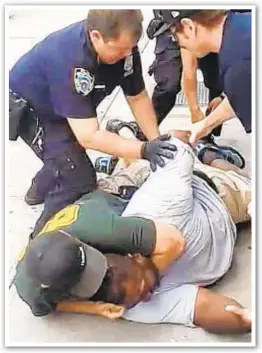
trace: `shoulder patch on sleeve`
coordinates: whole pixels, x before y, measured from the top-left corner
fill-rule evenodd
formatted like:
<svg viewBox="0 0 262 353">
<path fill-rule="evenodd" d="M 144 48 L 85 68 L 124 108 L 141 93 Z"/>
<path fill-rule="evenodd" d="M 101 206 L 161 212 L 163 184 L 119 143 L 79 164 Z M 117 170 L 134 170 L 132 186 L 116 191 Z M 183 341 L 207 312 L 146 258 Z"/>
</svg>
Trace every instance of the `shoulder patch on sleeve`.
<svg viewBox="0 0 262 353">
<path fill-rule="evenodd" d="M 95 78 L 93 74 L 92 74 L 87 70 L 83 68 L 78 68 L 75 68 L 73 74 L 73 79 L 74 85 L 76 92 L 83 95 L 83 96 L 87 96 L 93 89 L 94 88 L 94 84 Z"/>
</svg>

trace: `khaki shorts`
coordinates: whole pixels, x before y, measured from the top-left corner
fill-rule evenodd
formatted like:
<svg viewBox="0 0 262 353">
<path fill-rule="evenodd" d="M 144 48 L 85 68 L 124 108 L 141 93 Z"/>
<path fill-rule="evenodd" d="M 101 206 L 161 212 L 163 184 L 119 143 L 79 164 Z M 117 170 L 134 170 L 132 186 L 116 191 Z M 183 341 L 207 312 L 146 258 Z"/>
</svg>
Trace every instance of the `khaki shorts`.
<svg viewBox="0 0 262 353">
<path fill-rule="evenodd" d="M 225 171 L 202 163 L 196 159 L 195 164 L 195 169 L 198 169 L 205 173 L 215 184 L 218 190 L 220 196 L 224 202 L 234 222 L 238 223 L 247 221 L 251 219 L 251 214 L 250 210 L 251 206 L 251 197 L 252 189 L 251 180 L 248 178 L 239 174 L 234 171 Z"/>
<path fill-rule="evenodd" d="M 195 161 L 195 168 L 205 173 L 215 184 L 219 192 L 220 196 L 224 202 L 234 222 L 238 223 L 247 221 L 251 219 L 251 214 L 250 210 L 251 206 L 251 180 L 233 171 L 224 171 L 214 167 L 203 164 L 197 158 Z M 134 162 L 127 167 L 126 166 L 123 160 L 120 160 L 117 165 L 112 175 L 98 179 L 99 188 L 110 193 L 118 193 L 119 186 L 124 185 L 128 185 L 140 187 L 148 177 L 150 172 L 149 162 L 143 160 L 139 160 Z"/>
</svg>

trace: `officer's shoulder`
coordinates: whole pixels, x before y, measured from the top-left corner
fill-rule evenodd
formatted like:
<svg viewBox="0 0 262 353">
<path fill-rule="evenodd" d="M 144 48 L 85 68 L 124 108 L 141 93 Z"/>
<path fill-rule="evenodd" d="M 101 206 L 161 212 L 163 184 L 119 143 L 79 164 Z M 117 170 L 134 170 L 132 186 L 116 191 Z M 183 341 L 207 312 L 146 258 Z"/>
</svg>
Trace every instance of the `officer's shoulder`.
<svg viewBox="0 0 262 353">
<path fill-rule="evenodd" d="M 49 34 L 43 41 L 48 40 L 64 38 L 68 40 L 72 39 L 75 37 L 81 36 L 83 28 L 84 28 L 84 21 L 80 21 L 78 22 L 72 23 L 64 27 L 59 29 L 56 31 Z"/>
<path fill-rule="evenodd" d="M 83 48 L 82 42 L 85 40 L 84 33 L 84 21 L 80 21 L 69 25 L 54 32 L 50 34 L 39 43 L 42 48 L 46 54 L 59 55 L 60 60 L 64 58 L 71 57 L 79 54 L 79 50 Z"/>
</svg>

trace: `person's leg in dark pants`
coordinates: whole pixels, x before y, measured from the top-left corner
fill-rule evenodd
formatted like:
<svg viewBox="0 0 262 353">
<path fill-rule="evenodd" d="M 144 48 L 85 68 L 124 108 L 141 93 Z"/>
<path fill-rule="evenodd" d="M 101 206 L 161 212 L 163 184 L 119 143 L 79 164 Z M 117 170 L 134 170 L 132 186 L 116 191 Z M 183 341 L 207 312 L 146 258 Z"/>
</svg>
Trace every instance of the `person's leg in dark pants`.
<svg viewBox="0 0 262 353">
<path fill-rule="evenodd" d="M 32 180 L 32 183 L 30 187 L 25 196 L 25 202 L 30 205 L 35 205 L 40 204 L 44 202 L 45 198 L 54 185 L 55 181 L 55 175 L 54 171 L 52 167 L 49 163 L 44 163 L 43 167 L 40 169 Z"/>
<path fill-rule="evenodd" d="M 202 72 L 204 80 L 205 85 L 209 90 L 209 102 L 216 97 L 219 97 L 223 91 L 222 85 L 220 81 L 219 71 L 218 54 L 214 53 L 211 53 L 206 56 L 200 59 L 199 60 L 199 67 Z"/>
<path fill-rule="evenodd" d="M 51 161 L 49 162 L 53 164 L 53 169 L 56 174 L 56 181 L 55 185 L 45 198 L 45 203 L 43 212 L 37 222 L 32 237 L 38 234 L 46 223 L 52 216 L 65 207 L 74 202 L 84 194 L 94 191 L 97 186 L 96 172 L 89 158 L 86 154 L 84 150 L 77 149 L 71 148 Z"/>
<path fill-rule="evenodd" d="M 214 98 L 218 97 L 222 94 L 223 90 L 222 85 L 220 81 L 219 68 L 218 58 L 218 54 L 214 53 L 211 53 L 206 56 L 198 60 L 200 71 L 201 69 L 204 79 L 205 86 L 209 89 L 209 102 L 213 100 Z M 216 136 L 220 136 L 222 128 L 222 124 L 213 130 L 211 134 L 212 135 Z"/>
<path fill-rule="evenodd" d="M 178 94 L 181 89 L 181 85 L 182 65 L 180 56 L 174 56 L 174 51 L 169 49 L 168 49 L 157 55 L 155 61 L 152 66 L 152 69 L 156 83 L 156 85 L 152 97 L 152 101 L 158 120 L 158 124 L 160 124 L 170 111 L 175 104 L 177 94 Z"/>
<path fill-rule="evenodd" d="M 47 194 L 54 184 L 55 176 L 52 167 L 50 167 L 49 163 L 43 160 L 45 140 L 46 130 L 46 123 L 38 118 L 36 114 L 32 109 L 23 120 L 23 124 L 20 129 L 20 135 L 23 140 L 33 151 L 39 159 L 43 161 L 44 165 L 32 180 L 31 185 L 25 196 L 25 202 L 30 205 L 35 205 L 43 203 L 45 198 Z"/>
</svg>

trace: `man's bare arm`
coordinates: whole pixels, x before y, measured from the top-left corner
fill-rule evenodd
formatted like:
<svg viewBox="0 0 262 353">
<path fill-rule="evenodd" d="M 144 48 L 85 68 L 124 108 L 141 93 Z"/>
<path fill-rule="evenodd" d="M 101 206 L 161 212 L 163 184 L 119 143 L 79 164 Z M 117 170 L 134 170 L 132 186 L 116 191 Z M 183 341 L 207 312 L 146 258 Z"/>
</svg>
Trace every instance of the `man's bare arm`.
<svg viewBox="0 0 262 353">
<path fill-rule="evenodd" d="M 241 305 L 231 298 L 221 295 L 210 290 L 205 288 L 200 288 L 197 295 L 195 310 L 194 320 L 194 324 L 201 327 L 206 330 L 213 333 L 223 333 L 227 334 L 234 333 L 249 333 L 251 330 L 251 320 L 245 316 L 245 311 Z M 236 309 L 234 311 L 231 307 L 231 311 L 230 312 L 228 306 L 232 306 Z"/>
<path fill-rule="evenodd" d="M 86 301 L 82 301 L 66 300 L 67 301 L 62 301 L 57 304 L 56 310 L 59 312 L 64 312 L 77 313 L 97 315 L 106 317 L 112 320 L 116 319 L 121 317 L 124 312 L 125 308 L 122 306 L 117 305 L 109 303 L 99 302 Z"/>
</svg>

